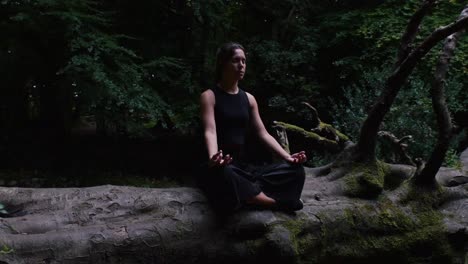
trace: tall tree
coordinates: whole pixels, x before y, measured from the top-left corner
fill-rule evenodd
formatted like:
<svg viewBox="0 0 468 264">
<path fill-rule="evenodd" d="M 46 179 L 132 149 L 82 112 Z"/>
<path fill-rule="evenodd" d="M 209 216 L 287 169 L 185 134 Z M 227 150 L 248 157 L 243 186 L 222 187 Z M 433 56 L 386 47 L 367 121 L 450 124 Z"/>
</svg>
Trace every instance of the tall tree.
<svg viewBox="0 0 468 264">
<path fill-rule="evenodd" d="M 406 56 L 387 80 L 382 94 L 377 100 L 363 124 L 360 135 L 358 145 L 360 155 L 362 160 L 371 160 L 375 158 L 375 150 L 377 134 L 380 125 L 385 115 L 389 110 L 396 96 L 406 80 L 411 73 L 418 62 L 440 41 L 452 34 L 466 28 L 468 24 L 468 17 L 461 16 L 456 22 L 436 30 L 430 35 L 410 53 Z M 421 9 L 429 8 L 429 5 L 423 5 Z M 417 23 L 421 20 L 412 20 L 413 23 Z M 415 14 L 419 15 L 420 11 Z"/>
</svg>

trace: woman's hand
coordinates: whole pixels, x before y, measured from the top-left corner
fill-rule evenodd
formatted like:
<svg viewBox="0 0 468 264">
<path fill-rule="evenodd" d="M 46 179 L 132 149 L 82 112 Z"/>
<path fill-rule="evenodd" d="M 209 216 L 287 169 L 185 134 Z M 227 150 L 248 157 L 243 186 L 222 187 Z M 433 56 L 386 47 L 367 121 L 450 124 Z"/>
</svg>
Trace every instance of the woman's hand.
<svg viewBox="0 0 468 264">
<path fill-rule="evenodd" d="M 297 153 L 295 153 L 289 156 L 286 160 L 287 161 L 294 164 L 301 164 L 307 161 L 307 157 L 305 153 L 305 151 L 301 151 Z"/>
<path fill-rule="evenodd" d="M 208 166 L 210 167 L 221 166 L 225 166 L 231 163 L 232 162 L 232 158 L 228 153 L 227 155 L 223 157 L 223 155 L 222 150 L 219 150 L 218 152 L 213 155 L 209 161 Z"/>
</svg>

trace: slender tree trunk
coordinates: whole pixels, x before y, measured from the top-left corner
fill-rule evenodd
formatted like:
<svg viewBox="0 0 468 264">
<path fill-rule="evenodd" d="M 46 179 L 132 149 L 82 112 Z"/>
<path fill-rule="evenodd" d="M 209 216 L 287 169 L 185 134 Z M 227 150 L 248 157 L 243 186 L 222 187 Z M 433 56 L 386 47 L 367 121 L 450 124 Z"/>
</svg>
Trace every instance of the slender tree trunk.
<svg viewBox="0 0 468 264">
<path fill-rule="evenodd" d="M 452 124 L 450 114 L 446 102 L 444 88 L 444 84 L 446 73 L 448 72 L 449 64 L 454 52 L 458 39 L 462 32 L 457 32 L 446 39 L 443 50 L 436 68 L 433 81 L 431 85 L 431 92 L 433 107 L 436 114 L 439 134 L 437 143 L 426 165 L 420 174 L 415 175 L 415 182 L 422 185 L 428 185 L 435 184 L 435 177 L 444 160 L 452 135 Z M 468 15 L 468 10 L 466 10 L 462 16 Z"/>
<path fill-rule="evenodd" d="M 421 22 L 428 12 L 432 9 L 435 4 L 436 0 L 426 0 L 418 10 L 413 14 L 401 39 L 400 45 L 395 66 L 395 68 L 399 66 L 408 55 L 411 51 L 411 46 L 415 38 L 419 31 Z"/>
</svg>

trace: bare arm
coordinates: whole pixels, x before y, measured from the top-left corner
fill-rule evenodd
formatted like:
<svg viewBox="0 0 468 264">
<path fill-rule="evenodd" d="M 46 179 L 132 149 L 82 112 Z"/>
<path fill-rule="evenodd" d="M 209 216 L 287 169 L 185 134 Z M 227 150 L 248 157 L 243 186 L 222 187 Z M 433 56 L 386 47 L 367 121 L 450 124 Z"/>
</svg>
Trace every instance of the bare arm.
<svg viewBox="0 0 468 264">
<path fill-rule="evenodd" d="M 206 146 L 208 153 L 208 157 L 211 166 L 222 165 L 226 165 L 230 163 L 232 159 L 229 154 L 224 157 L 223 156 L 222 150 L 218 150 L 218 144 L 217 139 L 216 126 L 214 114 L 215 98 L 213 93 L 210 89 L 201 94 L 200 99 L 201 113 L 201 117 L 204 130 L 204 137 Z"/>
<path fill-rule="evenodd" d="M 253 95 L 247 93 L 248 98 L 251 109 L 251 117 L 254 130 L 259 138 L 263 142 L 270 148 L 272 152 L 278 155 L 283 159 L 290 162 L 297 163 L 302 163 L 306 161 L 305 151 L 303 151 L 291 155 L 284 150 L 274 137 L 271 136 L 266 129 L 260 117 L 258 107 L 256 100 Z"/>
<path fill-rule="evenodd" d="M 216 127 L 214 115 L 214 111 L 215 99 L 213 92 L 210 90 L 206 90 L 208 91 L 203 92 L 200 97 L 201 117 L 204 130 L 204 136 L 205 142 L 209 157 L 207 158 L 211 158 L 218 150 Z"/>
</svg>

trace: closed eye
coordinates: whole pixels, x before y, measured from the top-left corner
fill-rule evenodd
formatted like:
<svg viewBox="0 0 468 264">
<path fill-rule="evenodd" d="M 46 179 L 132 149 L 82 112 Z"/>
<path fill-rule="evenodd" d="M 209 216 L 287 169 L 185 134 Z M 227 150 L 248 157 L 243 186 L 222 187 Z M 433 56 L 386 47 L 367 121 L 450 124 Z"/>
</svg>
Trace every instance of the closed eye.
<svg viewBox="0 0 468 264">
<path fill-rule="evenodd" d="M 242 62 L 244 65 L 246 63 L 246 59 L 245 58 L 235 57 L 234 57 L 232 61 L 234 63 L 238 62 Z"/>
</svg>

